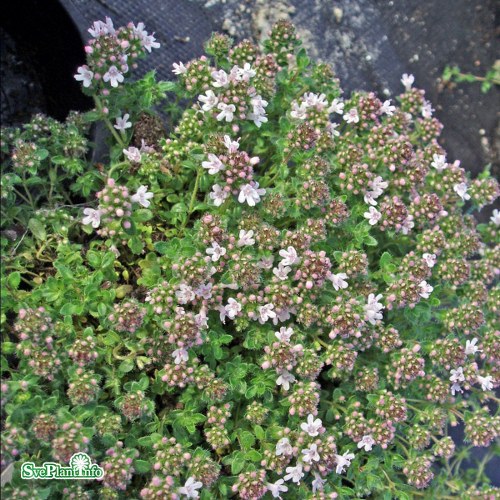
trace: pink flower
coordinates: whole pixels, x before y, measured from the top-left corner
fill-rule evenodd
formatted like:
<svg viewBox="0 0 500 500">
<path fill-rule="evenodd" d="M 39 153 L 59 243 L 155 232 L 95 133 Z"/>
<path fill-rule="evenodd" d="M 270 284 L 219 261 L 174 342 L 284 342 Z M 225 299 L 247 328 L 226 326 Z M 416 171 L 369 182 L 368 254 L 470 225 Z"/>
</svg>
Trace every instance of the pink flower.
<svg viewBox="0 0 500 500">
<path fill-rule="evenodd" d="M 229 135 L 224 135 L 223 141 L 227 149 L 229 154 L 232 154 L 239 150 L 239 142 L 240 138 L 235 141 L 232 140 Z"/>
<path fill-rule="evenodd" d="M 419 288 L 422 290 L 419 293 L 420 296 L 425 299 L 429 298 L 429 297 L 433 290 L 433 287 L 430 285 L 424 280 L 419 284 Z"/>
<path fill-rule="evenodd" d="M 283 477 L 285 481 L 289 481 L 291 478 L 294 483 L 300 484 L 300 481 L 304 476 L 302 463 L 298 463 L 295 467 L 287 467 L 286 470 L 287 474 Z"/>
<path fill-rule="evenodd" d="M 435 266 L 437 257 L 436 258 L 436 254 L 434 254 L 424 253 L 422 257 L 423 259 L 426 263 L 429 268 L 431 268 Z"/>
<path fill-rule="evenodd" d="M 493 389 L 493 382 L 492 384 L 493 376 L 489 375 L 485 377 L 478 375 L 477 378 L 478 383 L 482 384 L 481 385 L 482 390 L 485 391 Z"/>
<path fill-rule="evenodd" d="M 430 102 L 428 101 L 424 101 L 421 112 L 423 118 L 427 119 L 431 118 L 434 111 L 435 111 Z"/>
<path fill-rule="evenodd" d="M 494 225 L 499 226 L 500 224 L 500 212 L 498 209 L 494 209 L 490 218 L 490 220 Z"/>
<path fill-rule="evenodd" d="M 297 102 L 295 100 L 292 104 L 292 109 L 290 113 L 290 116 L 295 119 L 299 119 L 302 120 L 306 118 L 307 116 L 307 104 L 303 103 L 299 106 Z"/>
<path fill-rule="evenodd" d="M 415 80 L 414 76 L 411 74 L 406 74 L 406 73 L 402 75 L 401 82 L 405 88 L 406 91 L 409 91 L 412 87 L 413 84 Z"/>
<path fill-rule="evenodd" d="M 377 324 L 377 320 L 381 320 L 383 316 L 380 311 L 385 307 L 378 301 L 382 298 L 382 294 L 375 296 L 373 293 L 368 296 L 367 304 L 364 306 L 365 316 L 365 320 L 369 322 L 373 325 Z"/>
<path fill-rule="evenodd" d="M 359 121 L 359 117 L 358 112 L 356 108 L 352 108 L 343 115 L 343 119 L 348 123 L 358 123 Z"/>
<path fill-rule="evenodd" d="M 327 111 L 330 113 L 343 114 L 344 110 L 344 103 L 338 99 L 334 99 L 331 103 L 330 106 Z"/>
<path fill-rule="evenodd" d="M 188 361 L 189 357 L 188 352 L 186 349 L 182 348 L 178 348 L 172 352 L 172 357 L 174 357 L 174 363 L 178 365 L 179 364 L 184 361 L 184 362 Z"/>
<path fill-rule="evenodd" d="M 450 371 L 451 375 L 449 379 L 450 381 L 454 383 L 461 382 L 465 381 L 465 378 L 462 367 L 458 367 L 457 369 L 453 369 Z"/>
<path fill-rule="evenodd" d="M 247 230 L 240 230 L 239 235 L 239 239 L 237 243 L 238 248 L 239 247 L 246 246 L 251 246 L 255 244 L 255 239 L 253 239 L 254 234 L 254 230 L 245 231 Z"/>
<path fill-rule="evenodd" d="M 207 249 L 206 252 L 209 255 L 211 255 L 211 259 L 213 262 L 217 262 L 222 256 L 226 254 L 226 250 L 225 248 L 220 246 L 217 242 L 212 242 L 212 247 Z"/>
<path fill-rule="evenodd" d="M 191 286 L 190 286 L 186 284 L 180 284 L 178 289 L 175 293 L 176 296 L 179 304 L 186 304 L 189 302 L 193 301 L 195 298 L 195 294 Z"/>
<path fill-rule="evenodd" d="M 293 448 L 288 438 L 284 438 L 280 439 L 276 445 L 275 453 L 277 457 L 282 455 L 289 456 L 293 454 Z"/>
<path fill-rule="evenodd" d="M 259 315 L 259 322 L 260 324 L 264 324 L 268 319 L 272 319 L 276 317 L 276 314 L 274 310 L 274 304 L 266 304 L 258 307 Z"/>
<path fill-rule="evenodd" d="M 477 345 L 478 339 L 476 338 L 471 339 L 473 340 L 468 340 L 466 341 L 465 354 L 468 355 L 473 355 L 477 352 L 481 352 L 478 347 Z"/>
<path fill-rule="evenodd" d="M 87 216 L 83 218 L 82 222 L 85 226 L 91 224 L 93 228 L 98 228 L 100 224 L 100 216 L 101 214 L 99 210 L 95 210 L 91 208 L 84 208 L 83 213 Z"/>
<path fill-rule="evenodd" d="M 463 201 L 466 201 L 470 199 L 470 196 L 467 191 L 468 191 L 468 187 L 466 183 L 463 182 L 458 184 L 454 185 L 453 189 Z"/>
<path fill-rule="evenodd" d="M 123 149 L 123 152 L 129 161 L 136 163 L 140 162 L 142 157 L 139 149 L 135 147 L 130 147 L 127 149 Z"/>
<path fill-rule="evenodd" d="M 302 423 L 300 427 L 305 432 L 312 437 L 318 436 L 319 432 L 322 428 L 322 422 L 320 418 L 315 419 L 313 415 L 309 413 L 306 423 Z"/>
<path fill-rule="evenodd" d="M 364 435 L 357 445 L 358 448 L 364 448 L 366 452 L 367 451 L 371 451 L 372 450 L 372 446 L 375 444 L 375 440 L 373 438 L 371 434 L 368 435 Z"/>
<path fill-rule="evenodd" d="M 208 154 L 208 160 L 210 161 L 203 161 L 202 163 L 202 167 L 208 170 L 208 173 L 212 175 L 216 174 L 221 171 L 224 170 L 225 166 L 217 156 L 211 153 Z"/>
<path fill-rule="evenodd" d="M 211 75 L 214 80 L 211 85 L 217 88 L 226 87 L 228 86 L 230 82 L 228 74 L 223 70 L 221 69 L 222 70 L 212 72 Z"/>
<path fill-rule="evenodd" d="M 382 216 L 382 214 L 372 206 L 370 206 L 368 211 L 363 214 L 365 218 L 367 218 L 370 225 L 374 225 L 378 223 Z"/>
<path fill-rule="evenodd" d="M 135 194 L 131 196 L 131 201 L 135 203 L 137 203 L 146 208 L 150 206 L 150 204 L 151 204 L 149 200 L 153 198 L 154 194 L 152 192 L 148 192 L 148 186 L 147 186 L 141 185 L 143 186 L 140 186 Z"/>
<path fill-rule="evenodd" d="M 303 450 L 300 452 L 304 455 L 302 460 L 306 463 L 311 463 L 314 461 L 318 462 L 320 460 L 320 456 L 317 450 L 317 444 L 313 443 L 310 447 Z"/>
<path fill-rule="evenodd" d="M 356 456 L 352 453 L 346 452 L 342 455 L 335 455 L 336 457 L 336 461 L 337 465 L 336 469 L 336 473 L 339 474 L 343 473 L 346 470 L 343 468 L 351 466 L 350 465 L 352 460 Z"/>
<path fill-rule="evenodd" d="M 207 90 L 205 94 L 206 95 L 201 95 L 197 98 L 200 102 L 204 103 L 202 106 L 202 110 L 207 112 L 212 110 L 217 105 L 219 101 L 217 96 L 216 96 L 212 90 Z"/>
<path fill-rule="evenodd" d="M 236 107 L 232 104 L 226 104 L 222 102 L 220 102 L 217 106 L 217 110 L 218 108 L 221 112 L 216 116 L 217 121 L 221 121 L 225 120 L 226 122 L 230 122 L 233 120 L 235 111 L 236 111 Z"/>
<path fill-rule="evenodd" d="M 179 494 L 184 495 L 189 499 L 195 499 L 199 498 L 199 494 L 198 490 L 203 487 L 203 483 L 199 481 L 196 481 L 194 477 L 189 477 L 183 487 L 179 488 L 178 491 Z"/>
<path fill-rule="evenodd" d="M 291 328 L 281 327 L 279 332 L 275 332 L 275 335 L 277 339 L 281 342 L 289 343 L 290 339 L 293 334 L 293 329 Z"/>
<path fill-rule="evenodd" d="M 297 264 L 301 261 L 294 247 L 290 246 L 285 250 L 285 249 L 280 250 L 279 255 L 284 259 L 280 262 L 285 266 Z"/>
<path fill-rule="evenodd" d="M 396 108 L 395 106 L 391 105 L 391 100 L 385 100 L 380 109 L 380 112 L 387 115 L 387 116 L 391 116 L 393 115 Z"/>
<path fill-rule="evenodd" d="M 181 62 L 177 63 L 173 63 L 173 68 L 172 72 L 177 75 L 181 75 L 186 73 L 187 71 L 187 67 L 186 69 L 185 65 Z"/>
<path fill-rule="evenodd" d="M 122 117 L 118 117 L 116 118 L 114 128 L 115 128 L 120 131 L 124 131 L 127 129 L 132 127 L 132 123 L 127 120 L 130 118 L 130 114 L 126 114 Z"/>
<path fill-rule="evenodd" d="M 117 67 L 113 65 L 108 70 L 103 76 L 103 81 L 105 82 L 109 82 L 112 87 L 114 88 L 118 87 L 118 84 L 123 82 L 124 78 L 123 73 L 119 71 Z"/>
<path fill-rule="evenodd" d="M 153 48 L 155 49 L 160 47 L 160 43 L 156 41 L 156 39 L 153 34 L 146 34 L 141 37 L 141 44 L 144 49 L 148 52 L 150 53 Z"/>
<path fill-rule="evenodd" d="M 220 186 L 216 184 L 212 187 L 212 191 L 209 195 L 210 199 L 214 200 L 214 205 L 217 206 L 221 206 L 227 198 L 229 196 L 229 192 L 225 190 Z"/>
<path fill-rule="evenodd" d="M 237 77 L 239 81 L 243 81 L 247 82 L 256 75 L 256 71 L 252 69 L 250 64 L 249 63 L 245 63 L 243 67 L 244 68 L 236 67 L 236 69 Z"/>
<path fill-rule="evenodd" d="M 295 379 L 294 375 L 290 373 L 286 370 L 282 370 L 279 374 L 279 375 L 276 381 L 276 385 L 281 386 L 282 386 L 285 391 L 288 391 L 290 387 L 290 383 L 294 383 Z"/>
<path fill-rule="evenodd" d="M 234 319 L 237 315 L 242 309 L 242 305 L 233 298 L 229 298 L 228 300 L 228 304 L 225 306 L 225 310 L 227 315 L 230 319 Z"/>
<path fill-rule="evenodd" d="M 286 492 L 288 491 L 288 487 L 284 484 L 284 479 L 280 479 L 273 483 L 266 483 L 266 487 L 273 497 L 274 498 L 281 498 L 280 493 L 282 492 Z"/>
<path fill-rule="evenodd" d="M 279 280 L 283 281 L 287 279 L 291 269 L 290 267 L 285 267 L 281 261 L 278 266 L 278 267 L 273 269 L 273 273 Z"/>
<path fill-rule="evenodd" d="M 248 203 L 248 205 L 253 207 L 259 202 L 261 198 L 266 192 L 266 190 L 262 188 L 259 188 L 259 183 L 255 182 L 253 186 L 250 184 L 246 184 L 241 187 L 240 192 L 237 200 L 241 203 Z"/>
<path fill-rule="evenodd" d="M 80 81 L 82 82 L 84 87 L 87 88 L 92 84 L 92 81 L 94 74 L 85 64 L 84 66 L 80 66 L 77 70 L 77 74 L 74 75 L 75 80 Z"/>
<path fill-rule="evenodd" d="M 437 170 L 438 172 L 442 172 L 443 170 L 447 168 L 446 155 L 433 154 L 433 161 L 431 162 L 431 166 Z"/>
<path fill-rule="evenodd" d="M 98 38 L 104 35 L 110 34 L 114 34 L 115 31 L 112 20 L 108 17 L 106 17 L 105 22 L 99 21 L 95 21 L 91 27 L 87 30 L 93 38 Z"/>
<path fill-rule="evenodd" d="M 334 274 L 330 273 L 327 277 L 327 279 L 331 280 L 332 283 L 334 288 L 338 291 L 340 289 L 345 289 L 349 286 L 348 285 L 347 281 L 344 281 L 348 278 L 347 274 L 343 273 Z"/>
</svg>

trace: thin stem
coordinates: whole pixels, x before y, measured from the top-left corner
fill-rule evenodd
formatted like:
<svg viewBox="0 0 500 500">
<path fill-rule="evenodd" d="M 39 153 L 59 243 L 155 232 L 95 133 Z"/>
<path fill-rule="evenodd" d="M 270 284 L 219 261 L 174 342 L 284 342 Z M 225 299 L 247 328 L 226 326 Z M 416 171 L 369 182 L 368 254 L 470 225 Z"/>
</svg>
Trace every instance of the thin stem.
<svg viewBox="0 0 500 500">
<path fill-rule="evenodd" d="M 123 148 L 125 147 L 125 144 L 107 116 L 103 111 L 103 106 L 98 96 L 94 96 L 94 100 L 97 110 L 102 114 L 102 118 L 105 124 L 115 139 L 118 144 Z"/>
<path fill-rule="evenodd" d="M 328 345 L 328 344 L 318 337 L 316 335 L 314 338 L 315 342 L 316 341 L 321 345 L 326 348 L 330 347 Z"/>
<path fill-rule="evenodd" d="M 21 238 L 18 243 L 17 243 L 13 249 L 13 253 L 15 253 L 20 245 L 24 239 L 28 232 L 28 230 L 26 230 L 23 234 Z"/>
<path fill-rule="evenodd" d="M 195 178 L 195 183 L 191 197 L 187 215 L 185 220 L 181 227 L 181 230 L 184 230 L 189 220 L 189 218 L 193 210 L 197 195 L 199 186 L 199 182 L 201 175 L 199 169 L 197 172 L 196 180 Z"/>
<path fill-rule="evenodd" d="M 476 485 L 478 484 L 484 471 L 485 467 L 489 461 L 492 456 L 491 450 L 490 452 L 486 453 L 479 465 L 474 483 Z"/>
<path fill-rule="evenodd" d="M 49 175 L 50 182 L 50 186 L 47 198 L 48 198 L 48 202 L 52 207 L 52 197 L 54 186 L 53 178 L 57 178 L 57 165 L 55 165 L 55 168 L 51 168 L 51 172 Z"/>
<path fill-rule="evenodd" d="M 33 210 L 34 212 L 35 208 L 35 203 L 32 196 L 30 191 L 29 190 L 26 186 L 26 174 L 24 170 L 22 172 L 22 176 L 24 183 L 23 182 L 23 187 L 29 201 L 28 202 Z M 25 200 L 27 199 L 23 197 Z"/>
<path fill-rule="evenodd" d="M 127 161 L 123 161 L 113 165 L 107 174 L 107 177 L 111 177 L 111 175 L 115 169 L 116 170 L 119 167 L 127 165 L 129 165 L 129 162 Z"/>
<path fill-rule="evenodd" d="M 485 81 L 489 81 L 497 85 L 500 85 L 500 80 L 498 80 L 492 77 L 493 78 L 488 78 L 479 76 L 472 74 L 470 74 L 459 72 L 458 71 L 457 76 L 466 77 L 472 76 L 474 77 L 476 81 L 484 82 Z"/>
<path fill-rule="evenodd" d="M 402 449 L 407 457 L 411 456 L 410 455 L 408 450 L 404 444 L 403 443 L 403 442 L 409 445 L 408 441 L 403 438 L 400 436 L 398 436 L 399 442 L 400 440 L 399 445 Z"/>
<path fill-rule="evenodd" d="M 16 188 L 13 188 L 13 189 L 17 196 L 18 196 L 26 202 L 33 209 L 32 200 L 31 201 Z M 31 199 L 31 196 L 30 197 Z"/>
</svg>

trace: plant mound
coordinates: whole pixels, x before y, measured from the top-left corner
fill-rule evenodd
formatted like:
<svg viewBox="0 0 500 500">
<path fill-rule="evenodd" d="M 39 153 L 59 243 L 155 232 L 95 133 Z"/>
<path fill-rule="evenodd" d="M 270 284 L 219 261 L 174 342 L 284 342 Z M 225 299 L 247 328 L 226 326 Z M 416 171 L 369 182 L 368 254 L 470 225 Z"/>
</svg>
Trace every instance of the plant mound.
<svg viewBox="0 0 500 500">
<path fill-rule="evenodd" d="M 471 214 L 497 199 L 500 187 L 487 170 L 472 181 L 458 161 L 450 162 L 438 141 L 442 126 L 411 75 L 403 75 L 404 92 L 393 102 L 362 91 L 344 97 L 330 66 L 309 60 L 289 22 L 278 22 L 262 49 L 246 40 L 235 45 L 229 37 L 215 33 L 206 45 L 207 56 L 174 65 L 177 82 L 156 82 L 154 72 L 135 82 L 129 77 L 139 58 L 160 46 L 141 22 L 116 29 L 110 19 L 91 26 L 86 62 L 74 76 L 96 103 L 93 112 L 71 114 L 64 124 L 40 115 L 20 129 L 2 129 L 2 415 L 1 467 L 14 467 L 12 482 L 5 489 L 6 498 L 272 499 L 375 498 L 493 498 L 499 491 L 489 485 L 484 470 L 500 428 L 495 389 L 499 384 L 499 212 L 494 210 L 490 223 L 478 225 Z M 75 452 L 104 468 L 100 480 L 20 480 L 22 462 L 56 462 L 67 466 Z M 88 133 L 94 122 L 108 129 L 106 154 L 96 157 Z M 481 464 L 462 466 L 474 446 L 490 447 Z M 449 435 L 449 427 L 464 424 L 465 445 L 457 446 Z"/>
</svg>

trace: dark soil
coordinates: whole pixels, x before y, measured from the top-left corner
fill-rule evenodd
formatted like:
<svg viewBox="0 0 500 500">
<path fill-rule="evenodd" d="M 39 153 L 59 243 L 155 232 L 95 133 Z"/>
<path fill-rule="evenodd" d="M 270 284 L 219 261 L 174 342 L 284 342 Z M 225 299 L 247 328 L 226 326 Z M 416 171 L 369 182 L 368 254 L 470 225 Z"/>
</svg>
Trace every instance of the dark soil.
<svg viewBox="0 0 500 500">
<path fill-rule="evenodd" d="M 1 120 L 3 126 L 18 125 L 29 120 L 32 114 L 42 112 L 63 121 L 71 109 L 81 110 L 90 109 L 92 103 L 81 91 L 80 87 L 73 77 L 76 67 L 81 64 L 85 57 L 81 38 L 71 18 L 61 4 L 54 0 L 17 0 L 9 2 L 4 2 L 0 19 L 1 75 Z"/>
</svg>

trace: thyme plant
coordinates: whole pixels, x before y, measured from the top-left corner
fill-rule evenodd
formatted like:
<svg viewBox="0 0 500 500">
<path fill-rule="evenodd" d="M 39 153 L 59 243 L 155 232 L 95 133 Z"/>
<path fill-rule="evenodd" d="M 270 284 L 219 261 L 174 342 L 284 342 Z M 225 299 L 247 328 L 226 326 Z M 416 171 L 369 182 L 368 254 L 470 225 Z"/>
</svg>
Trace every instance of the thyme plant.
<svg viewBox="0 0 500 500">
<path fill-rule="evenodd" d="M 379 498 L 494 498 L 499 494 L 483 472 L 489 459 L 498 452 L 498 399 L 493 390 L 499 386 L 499 213 L 496 209 L 488 223 L 478 224 L 472 215 L 499 197 L 499 186 L 487 169 L 475 180 L 438 144 L 442 126 L 412 75 L 402 75 L 403 92 L 393 102 L 362 91 L 345 96 L 329 65 L 309 60 L 291 24 L 279 21 L 261 49 L 248 40 L 236 44 L 226 35 L 214 34 L 206 45 L 206 56 L 173 66 L 176 82 L 156 81 L 154 71 L 135 81 L 130 76 L 139 59 L 160 46 L 141 22 L 116 29 L 108 18 L 91 26 L 86 62 L 74 75 L 96 106 L 90 113 L 72 113 L 64 123 L 39 114 L 21 128 L 2 130 L 2 418 L 1 466 L 14 470 L 4 498 L 270 499 Z M 22 480 L 18 474 L 23 461 L 67 463 L 76 452 L 85 453 L 105 471 L 100 480 Z M 92 155 L 91 127 L 99 122 L 108 129 L 108 158 L 97 162 Z M 455 443 L 448 431 L 463 424 L 466 443 Z M 479 465 L 469 460 L 472 447 L 487 448 Z"/>
</svg>

